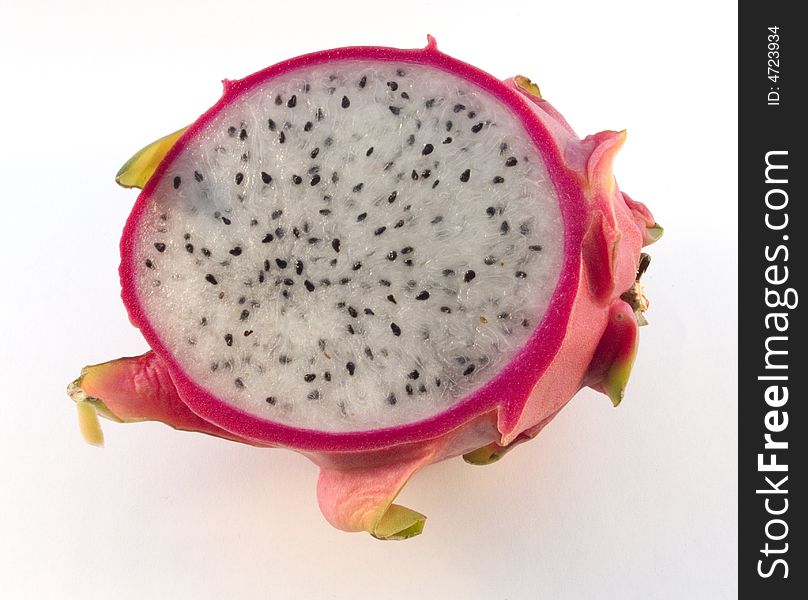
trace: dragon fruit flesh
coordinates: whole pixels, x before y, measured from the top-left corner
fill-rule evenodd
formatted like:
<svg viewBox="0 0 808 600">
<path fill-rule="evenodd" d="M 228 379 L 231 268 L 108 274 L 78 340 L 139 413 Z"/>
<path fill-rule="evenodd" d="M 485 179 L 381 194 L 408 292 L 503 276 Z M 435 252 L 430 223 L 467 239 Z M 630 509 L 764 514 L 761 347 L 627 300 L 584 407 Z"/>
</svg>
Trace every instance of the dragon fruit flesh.
<svg viewBox="0 0 808 600">
<path fill-rule="evenodd" d="M 662 233 L 647 209 L 618 190 L 610 167 L 626 133 L 608 131 L 580 139 L 526 77 L 498 80 L 439 51 L 432 37 L 424 50 L 354 47 L 320 52 L 285 61 L 238 81 L 225 81 L 223 97 L 195 123 L 142 149 L 117 174 L 120 185 L 143 188 L 126 224 L 121 243 L 121 293 L 131 319 L 152 347 L 148 353 L 85 368 L 67 390 L 78 406 L 82 431 L 88 442 L 103 442 L 96 414 L 122 422 L 152 420 L 261 447 L 285 447 L 304 453 L 321 468 L 317 497 L 326 520 L 341 529 L 397 540 L 421 533 L 425 516 L 391 502 L 414 473 L 430 463 L 460 455 L 473 464 L 487 464 L 537 433 L 585 384 L 603 392 L 617 405 L 623 395 L 647 304 L 638 280 L 649 260 L 640 250 Z"/>
</svg>

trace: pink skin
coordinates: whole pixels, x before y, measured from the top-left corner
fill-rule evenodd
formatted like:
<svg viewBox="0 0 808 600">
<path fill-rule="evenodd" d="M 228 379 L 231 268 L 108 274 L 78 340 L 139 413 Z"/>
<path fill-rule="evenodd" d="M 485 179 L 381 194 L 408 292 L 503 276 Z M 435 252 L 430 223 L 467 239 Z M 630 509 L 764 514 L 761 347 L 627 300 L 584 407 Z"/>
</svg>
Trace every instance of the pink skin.
<svg viewBox="0 0 808 600">
<path fill-rule="evenodd" d="M 504 82 L 438 51 L 433 37 L 425 49 L 407 50 L 373 47 L 352 47 L 315 53 L 291 59 L 237 81 L 225 81 L 223 97 L 185 132 L 164 158 L 138 198 L 122 235 L 120 272 L 123 299 L 133 324 L 139 328 L 154 351 L 130 363 L 116 375 L 125 380 L 147 368 L 152 375 L 139 379 L 157 384 L 135 386 L 136 395 L 117 392 L 113 376 L 100 385 L 102 371 L 86 375 L 81 385 L 96 385 L 98 395 L 114 414 L 129 414 L 126 404 L 138 402 L 137 418 L 154 418 L 184 429 L 191 429 L 258 446 L 288 447 L 303 452 L 322 468 L 317 492 L 323 514 L 338 529 L 374 531 L 380 516 L 410 476 L 428 464 L 490 445 L 500 449 L 534 437 L 581 387 L 608 321 L 611 306 L 633 282 L 646 229 L 654 223 L 646 207 L 619 193 L 611 172 L 611 162 L 625 135 L 609 131 L 581 140 L 551 105 L 527 92 L 511 79 Z M 173 357 L 150 322 L 136 290 L 135 240 L 158 182 L 189 142 L 220 112 L 240 96 L 271 79 L 297 69 L 323 63 L 355 59 L 424 64 L 455 74 L 482 88 L 511 109 L 539 149 L 558 193 L 565 230 L 565 258 L 552 302 L 527 344 L 495 378 L 445 412 L 420 422 L 363 432 L 333 433 L 301 429 L 261 419 L 232 407 L 196 384 Z M 599 374 L 585 381 L 596 387 Z"/>
</svg>

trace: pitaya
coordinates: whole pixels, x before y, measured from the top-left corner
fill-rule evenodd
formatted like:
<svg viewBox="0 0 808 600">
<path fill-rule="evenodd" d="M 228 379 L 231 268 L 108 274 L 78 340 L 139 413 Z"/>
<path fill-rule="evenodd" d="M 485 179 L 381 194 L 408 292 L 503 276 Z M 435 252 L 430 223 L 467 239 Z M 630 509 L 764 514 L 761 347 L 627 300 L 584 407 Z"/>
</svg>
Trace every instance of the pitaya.
<svg viewBox="0 0 808 600">
<path fill-rule="evenodd" d="M 225 81 L 223 97 L 195 123 L 144 148 L 123 167 L 116 180 L 126 187 L 143 187 L 125 227 L 121 243 L 122 296 L 130 317 L 153 349 L 144 355 L 87 367 L 68 390 L 78 406 L 83 434 L 90 443 L 103 442 L 96 415 L 123 422 L 152 420 L 257 446 L 290 448 L 305 454 L 321 468 L 317 491 L 322 513 L 334 527 L 397 540 L 421 533 L 425 516 L 392 503 L 406 481 L 425 465 L 462 454 L 471 464 L 489 464 L 514 446 L 535 436 L 582 386 L 589 385 L 620 403 L 637 347 L 637 329 L 647 305 L 638 281 L 648 259 L 640 250 L 663 232 L 646 208 L 618 190 L 610 167 L 626 133 L 609 131 L 581 139 L 525 76 L 502 81 L 440 52 L 431 36 L 427 48 L 414 50 L 351 46 L 290 59 L 238 81 Z"/>
</svg>

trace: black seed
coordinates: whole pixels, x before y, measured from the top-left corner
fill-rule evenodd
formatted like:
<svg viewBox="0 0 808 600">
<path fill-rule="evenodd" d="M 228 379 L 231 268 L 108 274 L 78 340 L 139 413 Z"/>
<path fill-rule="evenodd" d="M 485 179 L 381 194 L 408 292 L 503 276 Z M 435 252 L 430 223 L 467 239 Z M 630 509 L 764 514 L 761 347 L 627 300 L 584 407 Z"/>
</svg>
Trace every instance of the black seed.
<svg viewBox="0 0 808 600">
<path fill-rule="evenodd" d="M 348 277 L 340 279 L 339 283 L 342 285 L 345 285 L 351 281 L 351 278 L 346 278 Z"/>
<path fill-rule="evenodd" d="M 386 171 L 390 169 L 393 166 L 394 162 L 392 161 L 388 161 L 384 166 L 384 170 Z"/>
<path fill-rule="evenodd" d="M 402 92 L 401 95 L 402 98 L 408 100 L 410 99 L 409 94 L 406 92 Z"/>
<path fill-rule="evenodd" d="M 270 396 L 265 399 L 265 400 L 268 404 L 273 405 L 275 405 L 277 401 L 277 400 L 274 396 Z"/>
<path fill-rule="evenodd" d="M 301 275 L 304 269 L 304 263 L 300 260 L 296 260 L 295 263 L 295 270 L 298 275 Z"/>
<path fill-rule="evenodd" d="M 367 315 L 375 315 L 374 311 L 373 310 L 369 308 L 365 308 L 363 312 Z"/>
<path fill-rule="evenodd" d="M 414 180 L 418 180 L 419 178 L 419 176 L 416 170 L 413 169 L 411 173 L 411 178 Z"/>
<path fill-rule="evenodd" d="M 507 234 L 510 230 L 510 226 L 507 220 L 501 222 L 500 229 L 502 235 L 503 235 Z"/>
<path fill-rule="evenodd" d="M 431 220 L 431 224 L 438 224 L 443 221 L 443 217 L 439 215 L 438 215 Z"/>
<path fill-rule="evenodd" d="M 324 140 L 324 144 L 326 147 L 330 147 L 331 146 L 333 142 L 333 138 L 329 136 Z"/>
<path fill-rule="evenodd" d="M 389 287 L 391 286 L 391 282 L 388 280 L 384 279 L 380 279 L 379 282 L 379 284 L 385 287 Z"/>
<path fill-rule="evenodd" d="M 416 380 L 418 379 L 420 375 L 419 371 L 415 370 L 414 370 L 409 373 L 408 372 L 407 378 L 412 380 Z"/>
<path fill-rule="evenodd" d="M 356 334 L 355 333 L 355 331 L 352 325 L 348 323 L 347 327 L 347 331 L 352 335 Z"/>
<path fill-rule="evenodd" d="M 261 172 L 261 177 L 264 184 L 268 184 L 272 182 L 272 178 L 269 174 L 265 172 Z"/>
<path fill-rule="evenodd" d="M 236 378 L 234 381 L 235 387 L 238 389 L 244 389 L 245 385 L 242 380 L 241 378 Z"/>
<path fill-rule="evenodd" d="M 292 178 L 292 180 L 295 185 L 300 185 L 298 184 L 302 183 L 302 178 L 298 175 L 293 175 Z"/>
<path fill-rule="evenodd" d="M 393 321 L 390 325 L 393 334 L 397 337 L 401 335 L 401 328 L 394 322 Z"/>
<path fill-rule="evenodd" d="M 147 268 L 152 269 L 154 265 L 153 266 L 153 262 L 149 259 L 146 259 L 145 263 L 144 263 Z"/>
<path fill-rule="evenodd" d="M 388 80 L 387 85 L 392 91 L 396 91 L 398 89 L 398 85 L 397 82 L 393 81 L 389 81 Z"/>
<path fill-rule="evenodd" d="M 173 185 L 174 189 L 178 189 L 180 187 L 181 183 L 181 177 L 179 176 L 175 176 L 173 180 Z"/>
<path fill-rule="evenodd" d="M 393 294 L 389 294 L 387 297 L 387 300 L 394 304 L 397 304 L 396 300 Z"/>
<path fill-rule="evenodd" d="M 277 95 L 274 101 L 276 105 L 279 105 L 283 103 L 282 99 L 280 95 Z"/>
<path fill-rule="evenodd" d="M 410 246 L 407 246 L 401 249 L 401 253 L 406 255 L 412 253 L 414 249 Z"/>
<path fill-rule="evenodd" d="M 250 222 L 250 226 L 254 226 L 258 224 L 258 221 L 255 219 L 251 219 Z"/>
<path fill-rule="evenodd" d="M 318 211 L 320 215 L 326 216 L 330 214 L 331 214 L 331 210 L 329 209 L 321 209 Z"/>
<path fill-rule="evenodd" d="M 374 231 L 374 235 L 380 235 L 386 231 L 386 227 L 385 226 L 381 226 Z"/>
<path fill-rule="evenodd" d="M 349 374 L 349 375 L 353 376 L 355 371 L 355 367 L 354 363 L 350 361 L 346 363 L 346 368 Z"/>
<path fill-rule="evenodd" d="M 206 248 L 202 248 L 201 250 L 202 254 L 206 257 L 210 257 L 211 255 L 211 251 Z"/>
<path fill-rule="evenodd" d="M 465 105 L 461 104 L 456 104 L 455 106 L 454 104 L 453 111 L 454 113 L 458 113 L 465 109 L 466 108 Z"/>
<path fill-rule="evenodd" d="M 315 148 L 311 151 L 310 156 L 313 160 L 319 153 L 319 148 Z"/>
<path fill-rule="evenodd" d="M 336 238 L 332 240 L 331 245 L 332 247 L 335 252 L 339 252 L 340 250 L 340 239 Z"/>
<path fill-rule="evenodd" d="M 394 190 L 388 197 L 388 201 L 389 203 L 393 203 L 396 200 L 397 196 L 397 191 Z"/>
<path fill-rule="evenodd" d="M 452 130 L 453 126 L 453 122 L 450 120 L 449 119 L 446 123 L 446 131 L 448 132 Z"/>
<path fill-rule="evenodd" d="M 288 286 L 292 286 L 294 284 L 294 280 L 290 278 L 285 278 L 283 281 L 284 285 Z"/>
<path fill-rule="evenodd" d="M 480 122 L 475 125 L 471 127 L 472 132 L 476 133 L 480 132 L 483 127 L 484 123 Z"/>
<path fill-rule="evenodd" d="M 427 390 L 425 385 L 423 383 L 421 384 L 420 384 L 418 389 L 419 393 L 426 393 Z"/>
<path fill-rule="evenodd" d="M 416 297 L 417 300 L 427 300 L 430 296 L 429 291 L 428 293 L 425 289 L 424 291 L 420 292 Z"/>
<path fill-rule="evenodd" d="M 399 115 L 402 108 L 395 106 L 390 105 L 389 108 L 390 112 L 394 115 Z"/>
<path fill-rule="evenodd" d="M 207 274 L 205 277 L 206 280 L 213 285 L 217 285 L 218 283 L 215 277 L 211 274 Z"/>
<path fill-rule="evenodd" d="M 281 131 L 278 138 L 279 143 L 281 144 L 285 143 L 286 138 L 285 133 L 286 132 Z"/>
<path fill-rule="evenodd" d="M 206 326 L 208 322 L 206 317 L 202 317 L 200 321 L 200 323 L 202 326 Z"/>
<path fill-rule="evenodd" d="M 232 346 L 233 342 L 233 338 L 232 334 L 228 333 L 224 335 L 224 339 L 226 343 L 227 346 Z"/>
<path fill-rule="evenodd" d="M 243 141 L 247 139 L 248 135 L 246 129 L 244 129 L 242 128 L 239 135 L 240 140 Z"/>
<path fill-rule="evenodd" d="M 243 321 L 247 319 L 247 317 L 248 319 L 250 314 L 248 310 L 244 309 L 241 313 L 240 316 L 240 320 Z"/>
<path fill-rule="evenodd" d="M 234 137 L 237 131 L 236 127 L 232 126 L 230 126 L 227 131 L 229 137 Z"/>
<path fill-rule="evenodd" d="M 368 157 L 373 153 L 374 149 L 374 147 L 370 147 L 366 152 L 366 156 L 368 156 Z"/>
<path fill-rule="evenodd" d="M 448 144 L 452 143 L 453 139 L 452 137 L 446 137 L 443 141 L 442 143 L 444 144 Z"/>
<path fill-rule="evenodd" d="M 274 120 L 270 118 L 269 120 L 268 118 L 268 126 L 271 132 L 272 131 L 276 131 L 276 124 Z"/>
<path fill-rule="evenodd" d="M 197 171 L 194 171 L 194 177 L 197 182 L 202 182 L 204 178 L 202 174 Z"/>
<path fill-rule="evenodd" d="M 283 210 L 279 209 L 275 209 L 271 214 L 271 218 L 272 220 L 276 220 L 280 218 L 283 214 Z"/>
<path fill-rule="evenodd" d="M 222 222 L 226 225 L 230 225 L 231 224 L 231 220 L 229 218 L 222 216 L 221 218 Z"/>
<path fill-rule="evenodd" d="M 510 315 L 506 312 L 504 312 L 497 315 L 499 319 L 507 319 L 509 316 Z"/>
<path fill-rule="evenodd" d="M 496 262 L 496 258 L 490 255 L 489 255 L 484 258 L 484 264 L 488 265 L 492 265 Z"/>
<path fill-rule="evenodd" d="M 426 169 L 422 171 L 421 176 L 423 179 L 427 179 L 431 174 L 431 170 L 427 169 Z"/>
<path fill-rule="evenodd" d="M 410 259 L 408 259 L 404 261 L 404 263 L 405 265 L 411 267 L 413 266 L 413 261 Z"/>
<path fill-rule="evenodd" d="M 316 374 L 312 373 L 307 373 L 309 374 L 304 375 L 304 380 L 305 382 L 309 382 L 313 381 L 316 377 Z"/>
<path fill-rule="evenodd" d="M 325 380 L 326 381 L 330 382 L 332 378 L 331 374 L 328 370 L 323 373 L 323 377 Z"/>
<path fill-rule="evenodd" d="M 476 272 L 472 270 L 468 270 L 464 275 L 464 282 L 469 282 L 473 280 L 476 276 Z"/>
<path fill-rule="evenodd" d="M 285 260 L 276 257 L 275 262 L 279 268 L 284 269 L 286 268 L 288 264 Z"/>
<path fill-rule="evenodd" d="M 336 173 L 338 172 L 332 172 L 331 179 L 332 183 L 336 183 L 335 184 L 339 181 L 339 175 Z"/>
<path fill-rule="evenodd" d="M 279 227 L 275 229 L 275 235 L 278 239 L 282 239 L 283 238 L 285 234 L 285 230 Z"/>
<path fill-rule="evenodd" d="M 362 263 L 358 261 L 353 264 L 352 269 L 355 271 L 359 270 L 361 268 L 362 264 Z"/>
<path fill-rule="evenodd" d="M 319 390 L 313 390 L 307 394 L 307 398 L 310 400 L 317 400 L 320 398 L 320 394 Z"/>
<path fill-rule="evenodd" d="M 413 389 L 412 385 L 408 383 L 405 387 L 405 390 L 408 395 L 412 395 L 413 393 Z"/>
<path fill-rule="evenodd" d="M 156 248 L 158 252 L 164 252 L 167 246 L 163 243 L 159 242 L 154 244 L 155 250 Z"/>
<path fill-rule="evenodd" d="M 496 212 L 495 208 L 492 206 L 490 206 L 486 208 L 486 214 L 490 217 L 491 217 L 495 216 Z"/>
<path fill-rule="evenodd" d="M 456 272 L 452 269 L 444 269 L 442 272 L 443 276 L 453 276 L 455 273 Z"/>
<path fill-rule="evenodd" d="M 366 76 L 362 76 L 360 79 L 358 84 L 360 88 L 364 88 L 365 87 L 367 82 L 367 78 Z"/>
<path fill-rule="evenodd" d="M 323 108 L 318 108 L 317 113 L 317 119 L 318 121 L 322 121 L 324 117 L 324 113 L 322 109 Z"/>
<path fill-rule="evenodd" d="M 291 362 L 291 360 L 287 355 L 283 354 L 281 355 L 280 355 L 278 359 L 280 364 L 287 364 Z"/>
<path fill-rule="evenodd" d="M 237 246 L 228 251 L 230 254 L 234 256 L 239 256 L 242 252 L 242 251 L 241 247 Z"/>
<path fill-rule="evenodd" d="M 405 71 L 404 70 L 399 68 L 396 72 L 398 76 L 402 77 L 406 75 Z"/>
<path fill-rule="evenodd" d="M 242 305 L 246 303 L 246 298 L 245 296 L 241 296 L 238 300 L 238 304 Z"/>
<path fill-rule="evenodd" d="M 447 306 L 441 306 L 440 310 L 444 313 L 451 313 L 451 309 Z"/>
<path fill-rule="evenodd" d="M 341 101 L 341 105 L 343 109 L 347 109 L 350 105 L 350 101 L 348 97 L 344 95 Z"/>
<path fill-rule="evenodd" d="M 304 125 L 304 131 L 307 132 L 311 131 L 313 124 L 311 121 L 307 121 Z"/>
<path fill-rule="evenodd" d="M 440 180 L 435 180 L 435 181 L 432 186 L 432 189 L 435 189 L 438 185 L 440 182 Z"/>
<path fill-rule="evenodd" d="M 357 222 L 360 222 L 365 220 L 367 216 L 367 212 L 363 212 L 357 216 Z"/>
<path fill-rule="evenodd" d="M 288 101 L 287 103 L 287 107 L 292 108 L 296 107 L 297 100 L 296 95 L 292 95 Z"/>
<path fill-rule="evenodd" d="M 543 249 L 541 245 L 530 245 L 528 248 L 532 251 L 542 251 L 542 249 Z"/>
<path fill-rule="evenodd" d="M 371 360 L 375 359 L 372 351 L 370 347 L 365 347 L 364 351 L 366 356 Z"/>
<path fill-rule="evenodd" d="M 495 176 L 493 180 L 494 185 L 495 184 L 499 184 L 504 182 L 504 178 L 500 176 Z"/>
<path fill-rule="evenodd" d="M 518 271 L 514 273 L 517 278 L 521 278 L 523 279 L 527 277 L 527 276 L 526 272 L 522 271 Z"/>
<path fill-rule="evenodd" d="M 407 139 L 407 144 L 411 146 L 414 145 L 415 141 L 415 136 L 414 134 L 410 134 Z"/>
<path fill-rule="evenodd" d="M 460 181 L 463 182 L 468 182 L 470 177 L 470 169 L 466 169 L 460 176 Z"/>
<path fill-rule="evenodd" d="M 471 363 L 463 372 L 463 375 L 467 376 L 474 372 L 475 368 L 476 368 L 475 364 Z"/>
<path fill-rule="evenodd" d="M 354 186 L 353 188 L 353 192 L 357 193 L 361 191 L 363 188 L 363 186 L 364 184 L 360 182 L 360 183 Z"/>
<path fill-rule="evenodd" d="M 310 280 L 305 280 L 304 283 L 305 288 L 310 292 L 314 291 L 315 287 Z"/>
<path fill-rule="evenodd" d="M 526 223 L 522 223 L 519 227 L 520 233 L 523 235 L 527 235 L 530 233 L 530 229 L 528 224 Z"/>
<path fill-rule="evenodd" d="M 434 148 L 435 147 L 431 144 L 426 144 L 423 149 L 422 151 L 422 155 L 427 155 L 433 152 Z"/>
<path fill-rule="evenodd" d="M 274 236 L 270 233 L 267 233 L 262 240 L 262 243 L 269 243 L 273 241 L 274 240 Z"/>
<path fill-rule="evenodd" d="M 397 253 L 395 250 L 391 250 L 387 255 L 387 259 L 390 261 L 394 261 L 397 257 Z"/>
<path fill-rule="evenodd" d="M 505 165 L 508 167 L 512 167 L 516 165 L 518 162 L 516 158 L 512 156 L 505 161 Z"/>
</svg>

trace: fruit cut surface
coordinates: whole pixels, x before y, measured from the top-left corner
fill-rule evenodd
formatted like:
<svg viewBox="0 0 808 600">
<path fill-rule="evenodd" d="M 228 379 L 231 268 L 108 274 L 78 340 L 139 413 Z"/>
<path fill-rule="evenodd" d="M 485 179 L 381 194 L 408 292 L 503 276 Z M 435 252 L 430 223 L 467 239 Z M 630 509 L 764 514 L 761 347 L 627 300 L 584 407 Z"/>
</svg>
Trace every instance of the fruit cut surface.
<svg viewBox="0 0 808 600">
<path fill-rule="evenodd" d="M 230 406 L 268 421 L 327 432 L 363 431 L 411 423 L 439 414 L 481 388 L 515 359 L 536 330 L 553 298 L 564 260 L 564 225 L 558 199 L 541 155 L 521 120 L 509 107 L 473 83 L 431 65 L 389 61 L 347 60 L 298 68 L 268 80 L 238 97 L 189 135 L 149 189 L 148 207 L 139 214 L 126 256 L 141 310 L 178 367 L 195 383 Z"/>
</svg>

